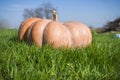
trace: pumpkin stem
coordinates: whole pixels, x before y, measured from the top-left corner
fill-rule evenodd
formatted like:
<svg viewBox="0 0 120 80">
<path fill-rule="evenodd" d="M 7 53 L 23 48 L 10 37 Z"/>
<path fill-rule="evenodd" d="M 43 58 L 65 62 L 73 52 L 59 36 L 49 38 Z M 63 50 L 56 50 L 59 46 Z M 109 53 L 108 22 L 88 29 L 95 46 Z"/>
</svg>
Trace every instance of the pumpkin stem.
<svg viewBox="0 0 120 80">
<path fill-rule="evenodd" d="M 53 21 L 57 21 L 58 19 L 57 13 L 56 10 L 53 10 Z"/>
</svg>

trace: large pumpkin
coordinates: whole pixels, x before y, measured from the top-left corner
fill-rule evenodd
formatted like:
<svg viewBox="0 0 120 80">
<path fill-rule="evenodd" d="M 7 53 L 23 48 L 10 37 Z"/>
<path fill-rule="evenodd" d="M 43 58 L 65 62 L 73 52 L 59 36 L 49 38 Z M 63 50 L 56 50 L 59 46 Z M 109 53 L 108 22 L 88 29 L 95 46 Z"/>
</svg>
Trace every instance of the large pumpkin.
<svg viewBox="0 0 120 80">
<path fill-rule="evenodd" d="M 28 43 L 32 43 L 33 42 L 40 47 L 44 44 L 46 43 L 51 44 L 56 48 L 61 47 L 85 47 L 89 45 L 92 41 L 92 35 L 90 29 L 85 25 L 81 23 L 75 21 L 71 21 L 63 23 L 57 21 L 57 16 L 56 11 L 53 11 L 53 22 L 52 20 L 36 18 L 31 18 L 24 21 L 21 25 L 19 29 L 18 35 L 19 39 L 19 40 L 23 40 L 23 39 L 27 41 Z"/>
</svg>

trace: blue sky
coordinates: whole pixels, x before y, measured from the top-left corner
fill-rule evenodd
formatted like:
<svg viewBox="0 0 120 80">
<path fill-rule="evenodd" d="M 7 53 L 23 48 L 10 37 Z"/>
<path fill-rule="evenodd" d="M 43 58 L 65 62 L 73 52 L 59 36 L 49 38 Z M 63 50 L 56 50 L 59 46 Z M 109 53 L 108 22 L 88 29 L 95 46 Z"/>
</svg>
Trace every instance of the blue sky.
<svg viewBox="0 0 120 80">
<path fill-rule="evenodd" d="M 81 22 L 86 24 L 90 26 L 96 27 L 100 27 L 104 26 L 106 22 L 111 21 L 119 17 L 120 17 L 120 0 L 0 0 L 0 19 L 3 19 L 10 23 L 10 24 L 12 27 L 16 27 L 18 28 L 20 24 L 23 19 L 22 15 L 25 8 L 34 8 L 38 7 L 41 3 L 45 2 L 49 2 L 53 4 L 53 6 L 57 8 L 59 15 L 59 21 L 63 22 L 70 21 L 72 20 Z"/>
</svg>

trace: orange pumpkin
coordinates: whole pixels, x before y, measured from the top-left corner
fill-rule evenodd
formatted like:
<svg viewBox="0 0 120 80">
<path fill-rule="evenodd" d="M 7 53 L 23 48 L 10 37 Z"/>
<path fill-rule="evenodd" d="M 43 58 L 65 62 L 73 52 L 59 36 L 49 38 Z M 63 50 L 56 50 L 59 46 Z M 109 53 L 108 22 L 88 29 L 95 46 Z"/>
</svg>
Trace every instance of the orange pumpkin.
<svg viewBox="0 0 120 80">
<path fill-rule="evenodd" d="M 25 34 L 27 30 L 32 24 L 38 20 L 40 20 L 40 18 L 30 18 L 28 19 L 23 22 L 22 23 L 19 28 L 18 35 L 19 40 L 23 40 L 25 38 Z"/>
<path fill-rule="evenodd" d="M 90 29 L 85 25 L 75 21 L 73 21 L 62 23 L 57 21 L 57 16 L 56 11 L 53 11 L 53 22 L 52 20 L 36 18 L 31 18 L 23 22 L 20 27 L 19 30 L 18 36 L 20 40 L 26 40 L 30 43 L 34 42 L 34 43 L 40 47 L 45 43 L 52 44 L 54 48 L 63 47 L 85 47 L 89 45 L 90 43 L 91 45 L 92 39 L 92 35 Z"/>
</svg>

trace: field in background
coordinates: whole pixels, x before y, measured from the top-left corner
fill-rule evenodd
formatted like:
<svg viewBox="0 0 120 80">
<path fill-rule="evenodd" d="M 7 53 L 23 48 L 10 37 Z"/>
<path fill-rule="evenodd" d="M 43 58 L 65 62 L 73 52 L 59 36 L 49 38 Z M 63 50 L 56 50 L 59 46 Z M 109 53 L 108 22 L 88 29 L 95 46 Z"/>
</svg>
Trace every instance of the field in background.
<svg viewBox="0 0 120 80">
<path fill-rule="evenodd" d="M 24 42 L 19 42 L 17 38 L 17 30 L 11 29 L 2 29 L 4 30 L 0 30 L 0 80 L 119 80 L 120 78 L 120 39 L 113 38 L 115 33 L 99 33 L 93 32 L 93 40 L 92 44 L 88 47 L 84 49 L 62 49 L 64 48 L 54 49 L 49 45 L 45 45 L 41 48 L 39 48 L 34 45 L 30 46 Z"/>
</svg>

